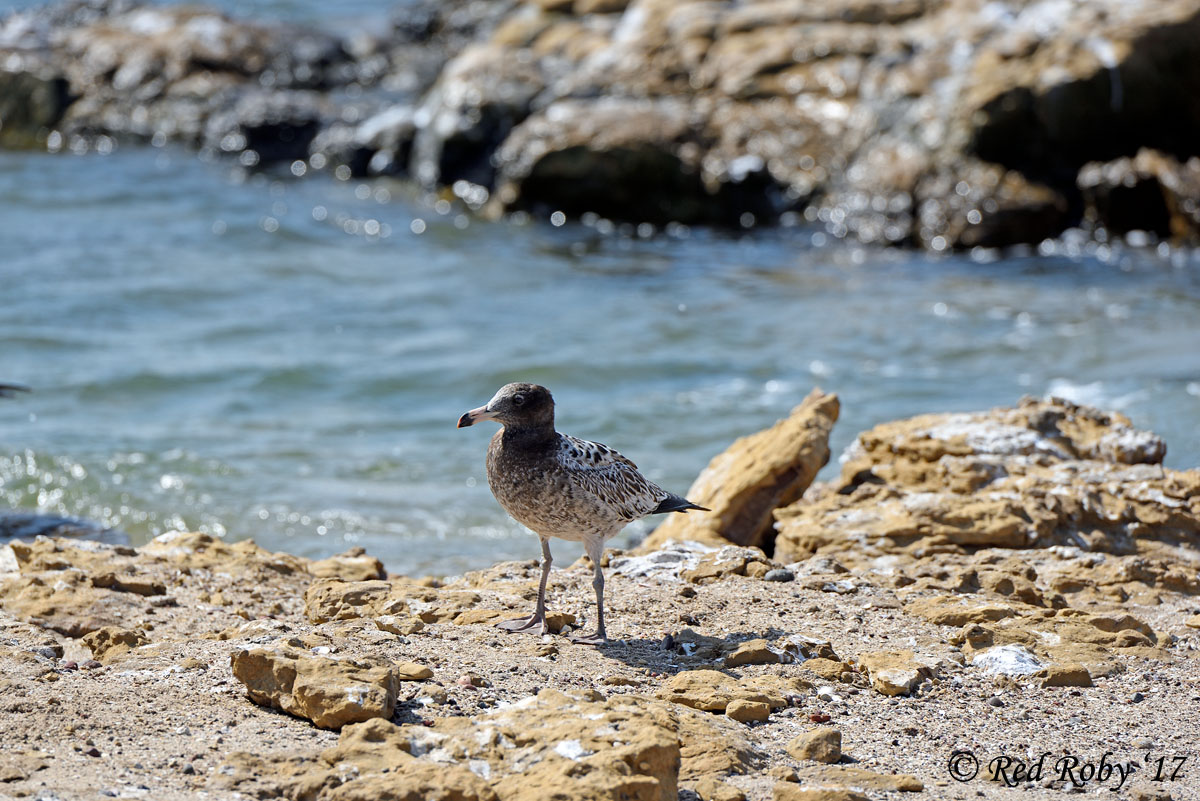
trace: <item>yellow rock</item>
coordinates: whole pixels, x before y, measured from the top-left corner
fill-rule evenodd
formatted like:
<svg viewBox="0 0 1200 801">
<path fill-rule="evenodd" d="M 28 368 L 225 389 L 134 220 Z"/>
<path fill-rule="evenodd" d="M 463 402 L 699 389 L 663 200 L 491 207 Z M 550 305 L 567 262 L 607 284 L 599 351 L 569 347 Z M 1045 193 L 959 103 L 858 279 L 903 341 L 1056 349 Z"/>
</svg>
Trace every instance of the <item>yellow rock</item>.
<svg viewBox="0 0 1200 801">
<path fill-rule="evenodd" d="M 94 659 L 106 664 L 125 655 L 134 648 L 148 643 L 149 639 L 140 631 L 125 629 L 119 627 L 109 626 L 88 633 L 81 639 L 91 650 Z"/>
<path fill-rule="evenodd" d="M 837 728 L 824 727 L 801 733 L 786 744 L 786 751 L 797 760 L 806 760 L 829 764 L 833 764 L 839 762 L 842 756 L 842 734 Z"/>
<path fill-rule="evenodd" d="M 931 675 L 931 669 L 915 660 L 913 652 L 908 650 L 870 652 L 861 656 L 859 662 L 863 669 L 867 671 L 873 688 L 883 695 L 892 696 L 910 694 L 922 680 Z"/>
<path fill-rule="evenodd" d="M 347 724 L 375 718 L 389 718 L 394 710 L 401 673 L 389 660 L 373 657 L 338 659 L 304 653 L 287 647 L 278 646 L 273 648 L 238 649 L 231 654 L 231 665 L 234 676 L 246 686 L 248 697 L 256 703 L 277 708 L 290 714 L 307 719 L 322 728 L 338 729 Z M 410 663 L 402 666 L 410 671 L 408 678 L 429 670 Z"/>
<path fill-rule="evenodd" d="M 653 551 L 670 541 L 696 541 L 710 544 L 728 542 L 759 547 L 773 535 L 773 510 L 799 499 L 829 458 L 828 436 L 839 414 L 838 397 L 815 390 L 785 418 L 770 428 L 740 439 L 710 461 L 686 494 L 689 499 L 713 511 L 673 516 L 662 523 L 638 549 L 642 553 Z"/>
<path fill-rule="evenodd" d="M 1041 688 L 1066 686 L 1077 687 L 1090 687 L 1094 685 L 1090 674 L 1085 666 L 1077 664 L 1055 664 L 1038 672 L 1034 675 L 1041 680 Z"/>
<path fill-rule="evenodd" d="M 357 546 L 343 553 L 332 556 L 326 559 L 312 562 L 308 565 L 308 572 L 315 577 L 336 578 L 346 581 L 360 581 L 386 578 L 386 572 L 380 560 L 367 554 L 362 547 Z"/>
<path fill-rule="evenodd" d="M 765 722 L 769 717 L 771 708 L 769 704 L 763 701 L 753 701 L 738 699 L 734 699 L 727 704 L 725 712 L 729 718 L 742 723 L 759 722 Z"/>
</svg>

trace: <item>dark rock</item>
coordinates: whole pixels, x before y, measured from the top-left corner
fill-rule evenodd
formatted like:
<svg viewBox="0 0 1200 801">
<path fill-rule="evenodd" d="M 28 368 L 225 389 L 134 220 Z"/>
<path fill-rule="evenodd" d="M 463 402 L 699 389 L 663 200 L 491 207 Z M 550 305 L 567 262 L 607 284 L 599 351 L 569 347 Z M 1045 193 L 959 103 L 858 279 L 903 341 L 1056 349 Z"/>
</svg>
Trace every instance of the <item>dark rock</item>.
<svg viewBox="0 0 1200 801">
<path fill-rule="evenodd" d="M 413 148 L 413 175 L 424 185 L 448 185 L 460 180 L 491 187 L 494 180 L 493 154 L 517 124 L 528 116 L 534 97 L 545 87 L 545 79 L 536 65 L 515 57 L 509 50 L 491 45 L 473 45 L 448 64 L 422 105 L 416 117 L 417 132 Z"/>
<path fill-rule="evenodd" d="M 74 518 L 40 514 L 0 510 L 0 541 L 11 539 L 32 540 L 39 536 L 56 537 L 70 537 L 120 545 L 128 544 L 130 540 L 128 535 L 121 531 L 105 527 L 95 522 Z"/>
<path fill-rule="evenodd" d="M 795 575 L 792 570 L 778 568 L 768 571 L 763 577 L 763 581 L 776 582 L 790 582 L 795 579 Z"/>
<path fill-rule="evenodd" d="M 14 70 L 10 63 L 6 68 L 0 68 L 0 147 L 21 148 L 43 144 L 48 133 L 61 120 L 72 100 L 67 79 L 63 75 L 48 68 L 33 67 Z"/>
<path fill-rule="evenodd" d="M 1077 181 L 1085 202 L 1085 221 L 1094 226 L 1102 226 L 1111 233 L 1122 234 L 1136 229 L 1160 236 L 1193 241 L 1200 239 L 1200 159 L 1194 158 L 1183 164 L 1160 152 L 1143 148 L 1134 158 L 1125 157 L 1106 163 L 1089 163 L 1080 170 Z"/>
</svg>

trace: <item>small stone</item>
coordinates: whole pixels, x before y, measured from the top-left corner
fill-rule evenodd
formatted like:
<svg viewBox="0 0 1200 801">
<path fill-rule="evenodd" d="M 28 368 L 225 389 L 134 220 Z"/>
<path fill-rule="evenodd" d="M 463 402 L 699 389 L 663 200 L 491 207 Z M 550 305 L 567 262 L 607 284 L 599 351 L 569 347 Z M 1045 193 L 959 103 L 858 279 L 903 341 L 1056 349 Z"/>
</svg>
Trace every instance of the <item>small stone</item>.
<svg viewBox="0 0 1200 801">
<path fill-rule="evenodd" d="M 101 752 L 94 746 L 84 749 L 82 753 L 87 756 L 92 757 L 101 757 Z"/>
<path fill-rule="evenodd" d="M 795 578 L 794 572 L 785 568 L 777 568 L 768 571 L 763 577 L 763 581 L 776 582 L 792 582 Z"/>
<path fill-rule="evenodd" d="M 752 701 L 740 699 L 734 699 L 729 702 L 726 708 L 726 715 L 733 720 L 744 723 L 759 722 L 764 722 L 768 719 L 770 711 L 770 705 L 762 701 Z"/>
<path fill-rule="evenodd" d="M 1146 738 L 1139 738 L 1133 742 L 1134 748 L 1138 750 L 1152 750 L 1155 746 L 1153 740 Z"/>
<path fill-rule="evenodd" d="M 466 673 L 459 677 L 456 683 L 461 686 L 465 687 L 476 688 L 487 687 L 492 686 L 490 682 L 477 674 L 473 673 Z"/>
<path fill-rule="evenodd" d="M 102 664 L 98 661 L 94 659 L 88 659 L 81 663 L 80 667 L 85 670 L 89 670 L 96 669 L 102 667 Z"/>
<path fill-rule="evenodd" d="M 795 769 L 786 766 L 779 765 L 769 768 L 768 775 L 780 781 L 796 783 L 800 780 Z"/>
<path fill-rule="evenodd" d="M 1002 699 L 997 696 L 991 696 L 987 702 L 989 706 L 996 707 L 1002 707 L 1005 705 Z"/>
<path fill-rule="evenodd" d="M 193 775 L 196 773 L 195 769 L 193 765 L 189 763 L 182 768 L 181 773 L 188 775 Z"/>
<path fill-rule="evenodd" d="M 818 712 L 809 714 L 809 721 L 817 724 L 830 722 L 831 716 L 825 713 Z"/>
<path fill-rule="evenodd" d="M 1094 685 L 1090 674 L 1085 666 L 1077 664 L 1054 664 L 1034 674 L 1041 679 L 1041 687 L 1045 688 L 1052 687 L 1090 687 Z"/>
<path fill-rule="evenodd" d="M 1136 692 L 1131 696 L 1130 701 L 1133 703 L 1138 703 L 1142 702 L 1145 698 L 1144 694 L 1140 692 Z"/>
<path fill-rule="evenodd" d="M 797 736 L 787 743 L 786 749 L 790 755 L 799 760 L 810 760 L 827 764 L 832 764 L 840 761 L 842 754 L 841 746 L 842 738 L 841 732 L 837 728 L 825 727 L 805 732 Z"/>
</svg>

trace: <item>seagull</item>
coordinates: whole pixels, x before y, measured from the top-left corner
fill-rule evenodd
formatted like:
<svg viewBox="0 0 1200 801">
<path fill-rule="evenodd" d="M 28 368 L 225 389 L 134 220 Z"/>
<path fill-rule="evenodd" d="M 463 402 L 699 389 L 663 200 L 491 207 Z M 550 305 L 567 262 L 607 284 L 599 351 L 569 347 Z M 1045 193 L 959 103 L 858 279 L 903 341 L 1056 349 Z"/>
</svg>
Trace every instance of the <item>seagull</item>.
<svg viewBox="0 0 1200 801">
<path fill-rule="evenodd" d="M 552 560 L 548 540 L 553 537 L 583 543 L 593 565 L 598 625 L 594 634 L 570 637 L 576 643 L 596 645 L 606 642 L 603 596 L 604 579 L 600 561 L 604 542 L 619 533 L 629 522 L 654 514 L 707 509 L 655 485 L 639 473 L 634 463 L 606 445 L 559 433 L 554 428 L 554 399 L 545 387 L 528 383 L 510 383 L 501 388 L 486 405 L 466 412 L 457 420 L 460 429 L 488 419 L 503 426 L 491 439 L 486 462 L 488 483 L 496 499 L 512 517 L 532 530 L 541 539 L 542 571 L 535 611 L 530 617 L 501 622 L 498 627 L 514 633 L 540 626 L 542 635 L 549 632 L 545 617 L 545 593 Z"/>
<path fill-rule="evenodd" d="M 29 388 L 21 385 L 0 383 L 0 398 L 10 398 L 15 397 L 15 393 L 20 392 L 30 392 Z"/>
</svg>

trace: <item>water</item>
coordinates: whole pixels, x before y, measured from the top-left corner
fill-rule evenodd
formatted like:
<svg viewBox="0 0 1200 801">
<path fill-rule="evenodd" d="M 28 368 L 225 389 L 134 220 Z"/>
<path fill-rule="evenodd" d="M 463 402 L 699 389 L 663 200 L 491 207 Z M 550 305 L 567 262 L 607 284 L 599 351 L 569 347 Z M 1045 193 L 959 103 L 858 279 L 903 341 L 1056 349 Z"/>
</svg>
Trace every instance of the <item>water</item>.
<svg viewBox="0 0 1200 801">
<path fill-rule="evenodd" d="M 1170 467 L 1200 465 L 1200 259 L 1188 252 L 1077 247 L 1068 242 L 993 261 L 865 249 L 829 242 L 812 229 L 783 229 L 742 236 L 704 230 L 606 233 L 586 224 L 485 223 L 391 181 L 341 182 L 320 174 L 297 180 L 243 174 L 174 149 L 120 147 L 109 156 L 0 153 L 0 380 L 27 382 L 37 393 L 0 404 L 0 506 L 83 516 L 127 530 L 137 542 L 174 528 L 197 529 L 314 557 L 362 544 L 396 572 L 447 574 L 537 553 L 536 541 L 505 516 L 488 492 L 482 464 L 491 426 L 456 431 L 455 420 L 508 380 L 538 380 L 556 392 L 560 429 L 616 446 L 663 486 L 682 492 L 715 452 L 785 415 L 816 384 L 840 394 L 844 412 L 834 436 L 835 453 L 872 424 L 922 412 L 983 409 L 1050 392 L 1121 411 L 1167 438 Z M 262 16 L 320 17 L 317 4 L 277 2 Z M 579 553 L 568 544 L 555 544 L 562 564 Z M 634 524 L 625 540 L 646 533 L 650 524 Z"/>
</svg>

